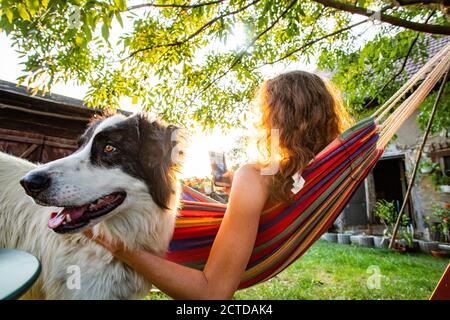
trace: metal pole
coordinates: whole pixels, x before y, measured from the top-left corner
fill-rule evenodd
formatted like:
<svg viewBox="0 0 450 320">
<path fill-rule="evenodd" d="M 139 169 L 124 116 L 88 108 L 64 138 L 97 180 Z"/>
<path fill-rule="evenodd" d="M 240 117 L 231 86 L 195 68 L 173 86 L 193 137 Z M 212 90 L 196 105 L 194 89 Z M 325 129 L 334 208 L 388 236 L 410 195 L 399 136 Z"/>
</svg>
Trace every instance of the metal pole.
<svg viewBox="0 0 450 320">
<path fill-rule="evenodd" d="M 426 129 L 419 150 L 413 170 L 411 178 L 404 198 L 403 203 L 396 221 L 390 242 L 389 247 L 391 249 L 393 248 L 402 216 L 407 205 L 411 192 L 412 188 L 414 184 L 422 154 L 425 145 L 436 113 L 438 104 L 442 94 L 443 90 L 448 79 L 450 69 L 448 69 L 444 76 L 435 101 L 432 110 L 430 117 L 428 121 Z"/>
</svg>

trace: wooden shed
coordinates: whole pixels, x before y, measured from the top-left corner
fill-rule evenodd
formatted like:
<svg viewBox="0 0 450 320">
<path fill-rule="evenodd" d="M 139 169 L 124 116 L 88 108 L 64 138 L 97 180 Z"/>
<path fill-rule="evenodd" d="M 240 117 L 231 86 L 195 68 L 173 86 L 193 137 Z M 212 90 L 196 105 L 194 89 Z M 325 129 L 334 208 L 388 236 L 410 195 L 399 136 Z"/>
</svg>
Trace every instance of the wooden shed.
<svg viewBox="0 0 450 320">
<path fill-rule="evenodd" d="M 54 94 L 47 94 L 43 97 L 39 93 L 33 97 L 26 88 L 7 81 L 0 80 L 0 150 L 31 161 L 45 163 L 71 154 L 77 148 L 76 141 L 79 135 L 83 133 L 91 117 L 101 111 L 88 108 L 80 100 Z"/>
</svg>

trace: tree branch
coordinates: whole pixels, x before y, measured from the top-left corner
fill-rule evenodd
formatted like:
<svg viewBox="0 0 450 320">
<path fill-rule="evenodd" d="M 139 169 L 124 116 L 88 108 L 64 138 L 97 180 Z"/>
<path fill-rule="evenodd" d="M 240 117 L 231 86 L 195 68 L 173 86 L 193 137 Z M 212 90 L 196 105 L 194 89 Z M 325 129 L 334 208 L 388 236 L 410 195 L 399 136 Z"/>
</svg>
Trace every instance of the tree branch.
<svg viewBox="0 0 450 320">
<path fill-rule="evenodd" d="M 329 34 L 323 36 L 312 40 L 307 42 L 307 43 L 302 46 L 287 53 L 283 56 L 273 61 L 267 63 L 259 67 L 257 68 L 259 68 L 265 65 L 272 65 L 281 61 L 301 51 L 303 51 L 314 44 L 321 41 L 325 39 L 339 34 L 349 30 L 355 27 L 365 23 L 369 21 L 368 19 L 356 23 L 338 30 Z"/>
<path fill-rule="evenodd" d="M 417 33 L 417 34 L 411 43 L 409 48 L 405 56 L 402 64 L 399 70 L 382 86 L 378 92 L 364 107 L 364 108 L 368 108 L 383 91 L 402 73 L 406 66 L 413 49 L 413 48 L 417 42 L 420 35 L 420 33 Z M 433 10 L 426 19 L 425 22 L 426 23 L 430 20 L 432 16 L 435 12 L 435 10 Z"/>
<path fill-rule="evenodd" d="M 418 23 L 385 14 L 381 13 L 376 18 L 383 22 L 400 27 L 420 32 L 435 34 L 446 35 L 450 35 L 450 26 L 441 25 L 437 25 Z M 335 8 L 344 11 L 369 17 L 371 17 L 376 13 L 369 10 L 365 8 L 359 7 L 349 4 L 333 0 L 311 0 L 325 6 Z"/>
<path fill-rule="evenodd" d="M 224 72 L 214 79 L 201 90 L 198 94 L 200 94 L 204 92 L 208 89 L 215 83 L 227 75 L 236 65 L 240 63 L 243 57 L 248 53 L 247 50 L 255 44 L 261 37 L 272 29 L 290 10 L 297 2 L 297 0 L 293 0 L 289 5 L 276 19 L 273 23 L 253 38 L 251 42 L 242 50 L 240 52 L 229 67 Z"/>
<path fill-rule="evenodd" d="M 314 32 L 315 33 L 318 23 L 315 23 L 312 27 L 311 30 L 306 38 L 307 42 L 309 42 L 313 36 Z M 318 22 L 320 20 L 324 13 L 327 8 L 328 7 L 323 7 L 319 12 L 319 14 L 314 18 L 316 22 Z"/>
<path fill-rule="evenodd" d="M 170 43 L 156 45 L 142 48 L 137 50 L 133 52 L 128 56 L 122 59 L 123 60 L 128 59 L 141 52 L 146 51 L 157 48 L 166 47 L 172 47 L 181 45 L 189 41 L 194 38 L 200 34 L 205 30 L 221 19 L 225 17 L 239 13 L 247 9 L 262 0 L 254 0 L 246 5 L 234 11 L 229 12 L 216 17 L 209 21 L 190 35 L 184 39 Z"/>
<path fill-rule="evenodd" d="M 305 50 L 309 47 L 325 39 L 339 34 L 354 28 L 369 21 L 370 21 L 370 19 L 366 19 L 366 20 L 361 21 L 343 28 L 331 33 L 307 42 L 300 47 L 291 51 L 287 53 L 281 57 L 273 61 L 269 62 L 267 62 L 255 68 L 256 69 L 258 69 L 264 66 L 268 65 L 272 65 L 286 59 L 287 58 L 299 52 L 303 52 Z M 381 9 L 380 12 L 383 12 L 393 7 L 392 4 Z"/>
<path fill-rule="evenodd" d="M 214 4 L 219 4 L 225 1 L 226 0 L 217 0 L 215 1 L 205 2 L 201 3 L 191 4 L 164 4 L 148 3 L 131 6 L 127 8 L 127 11 L 148 7 L 161 8 L 177 8 L 187 10 L 205 6 L 216 5 Z"/>
<path fill-rule="evenodd" d="M 443 2 L 443 0 L 392 0 L 394 1 L 390 1 L 396 6 L 405 6 L 421 4 L 427 5 L 432 4 L 442 4 Z"/>
</svg>

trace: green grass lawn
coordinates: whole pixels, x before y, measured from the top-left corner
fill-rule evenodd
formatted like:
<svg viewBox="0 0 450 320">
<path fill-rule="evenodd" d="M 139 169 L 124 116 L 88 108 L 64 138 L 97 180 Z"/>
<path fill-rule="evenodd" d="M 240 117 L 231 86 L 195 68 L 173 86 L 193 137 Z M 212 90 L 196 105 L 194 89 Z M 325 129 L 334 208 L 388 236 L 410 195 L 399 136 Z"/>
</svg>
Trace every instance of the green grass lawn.
<svg viewBox="0 0 450 320">
<path fill-rule="evenodd" d="M 428 299 L 450 260 L 419 253 L 407 254 L 402 254 L 382 249 L 366 248 L 351 245 L 340 245 L 320 240 L 309 249 L 306 254 L 279 275 L 264 283 L 236 292 L 234 299 Z M 376 286 L 377 282 L 374 273 L 376 269 L 380 271 L 379 288 L 368 289 L 368 282 Z M 159 293 L 152 293 L 146 298 L 155 299 L 167 299 L 166 295 Z"/>
</svg>

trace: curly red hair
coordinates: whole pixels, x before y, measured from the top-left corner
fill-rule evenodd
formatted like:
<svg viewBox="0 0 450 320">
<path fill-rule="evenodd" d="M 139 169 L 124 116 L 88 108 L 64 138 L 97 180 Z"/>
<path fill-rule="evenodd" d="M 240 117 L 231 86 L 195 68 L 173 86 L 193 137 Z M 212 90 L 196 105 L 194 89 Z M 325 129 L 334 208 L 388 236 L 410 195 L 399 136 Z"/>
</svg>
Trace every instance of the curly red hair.
<svg viewBox="0 0 450 320">
<path fill-rule="evenodd" d="M 327 80 L 322 78 L 315 74 L 302 71 L 295 71 L 282 74 L 263 83 L 258 94 L 262 115 L 260 126 L 266 133 L 266 139 L 258 141 L 267 157 L 259 163 L 264 167 L 276 159 L 278 166 L 278 171 L 273 175 L 270 193 L 272 198 L 279 201 L 288 202 L 292 200 L 292 176 L 297 172 L 301 172 L 314 157 L 318 153 L 341 133 L 350 123 L 350 117 L 345 109 L 340 95 L 334 86 Z M 272 129 L 278 129 L 279 146 L 275 154 L 271 154 Z"/>
</svg>

